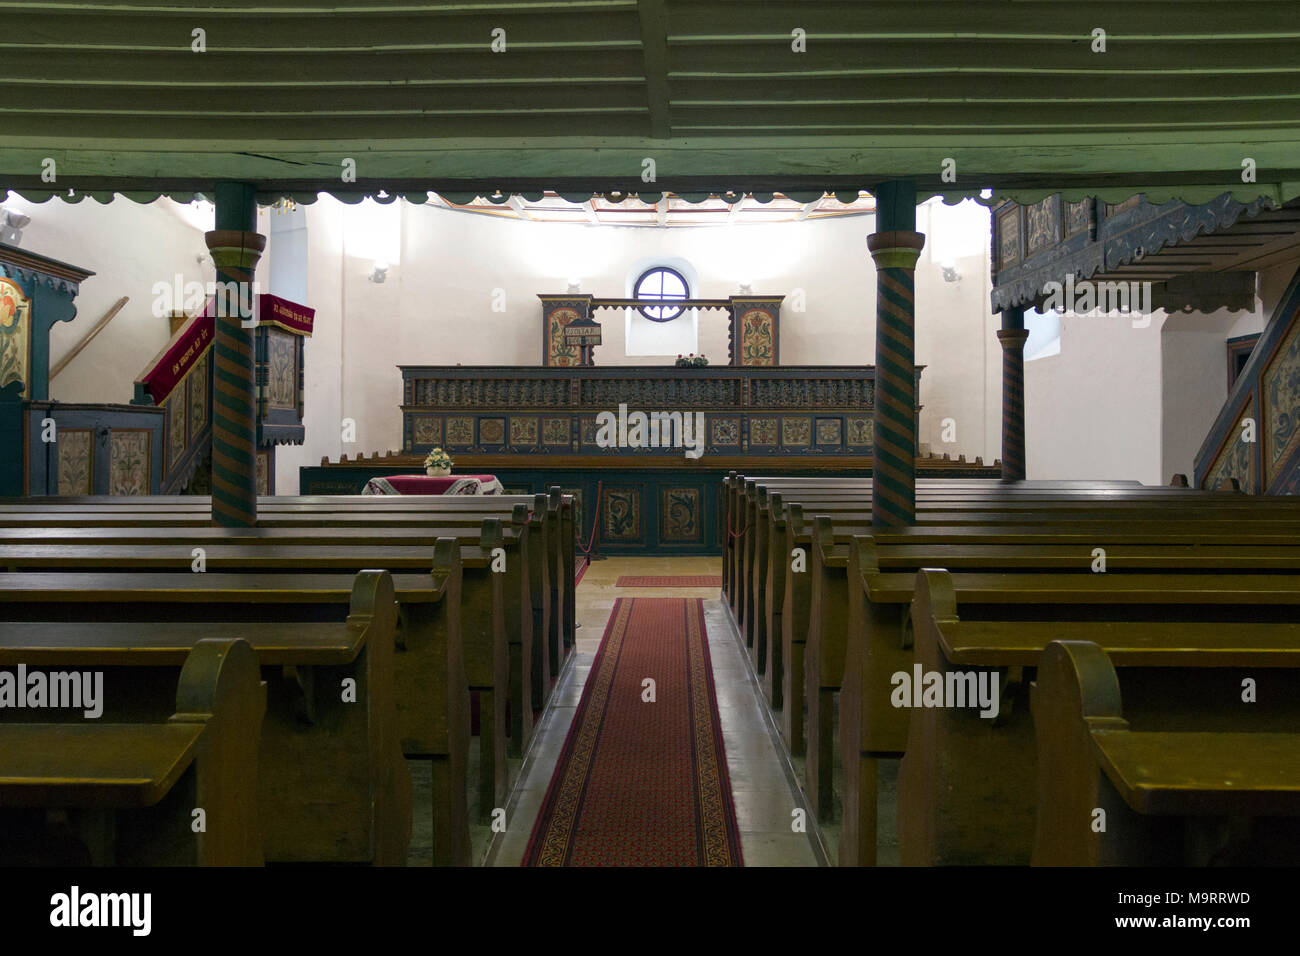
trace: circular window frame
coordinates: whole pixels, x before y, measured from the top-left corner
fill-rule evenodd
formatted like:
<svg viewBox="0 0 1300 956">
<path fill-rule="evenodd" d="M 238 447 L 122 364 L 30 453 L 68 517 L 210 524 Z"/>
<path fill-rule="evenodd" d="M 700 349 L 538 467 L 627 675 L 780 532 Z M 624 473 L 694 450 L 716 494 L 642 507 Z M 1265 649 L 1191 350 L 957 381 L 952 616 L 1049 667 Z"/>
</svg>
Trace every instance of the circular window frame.
<svg viewBox="0 0 1300 956">
<path fill-rule="evenodd" d="M 685 314 L 686 309 L 680 306 L 676 307 L 672 315 L 661 315 L 657 317 L 648 313 L 647 309 L 658 309 L 663 311 L 674 307 L 668 304 L 679 300 L 668 298 L 662 298 L 653 300 L 646 299 L 647 303 L 657 303 L 637 307 L 637 311 L 648 320 L 661 323 L 671 321 Z M 640 274 L 633 285 L 633 298 L 640 300 L 639 288 L 647 277 L 657 273 L 668 273 L 676 277 L 680 281 L 685 292 L 685 299 L 690 299 L 690 284 L 684 275 L 678 270 L 668 266 L 656 265 L 648 268 Z"/>
</svg>

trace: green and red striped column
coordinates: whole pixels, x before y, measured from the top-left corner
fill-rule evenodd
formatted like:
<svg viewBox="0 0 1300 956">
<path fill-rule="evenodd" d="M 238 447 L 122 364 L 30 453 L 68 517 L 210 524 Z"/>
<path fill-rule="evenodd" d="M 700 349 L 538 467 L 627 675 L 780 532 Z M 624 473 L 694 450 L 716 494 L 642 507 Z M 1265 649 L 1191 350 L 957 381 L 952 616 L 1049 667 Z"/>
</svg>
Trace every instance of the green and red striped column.
<svg viewBox="0 0 1300 956">
<path fill-rule="evenodd" d="M 254 330 L 243 326 L 239 307 L 216 310 L 212 391 L 212 520 L 217 526 L 244 527 L 256 525 L 257 513 Z M 266 243 L 266 237 L 257 233 L 255 193 L 252 186 L 240 183 L 218 183 L 216 189 L 216 229 L 204 235 L 221 283 L 238 283 L 248 294 L 227 298 L 227 305 L 253 301 L 253 280 L 255 269 Z"/>
<path fill-rule="evenodd" d="M 1024 308 L 1009 308 L 1002 312 L 1002 329 L 996 333 L 1003 350 L 1002 433 L 1002 479 L 1010 481 L 1024 480 L 1026 476 L 1025 454 L 1024 399 L 1024 346 L 1029 334 L 1024 327 Z"/>
<path fill-rule="evenodd" d="M 915 327 L 914 269 L 926 238 L 915 230 L 915 185 L 909 182 L 894 181 L 880 185 L 875 192 L 877 204 L 877 232 L 867 237 L 867 243 L 877 269 L 877 299 L 872 514 L 874 527 L 912 526 L 916 522 L 915 465 L 917 445 L 917 401 L 914 351 Z"/>
</svg>

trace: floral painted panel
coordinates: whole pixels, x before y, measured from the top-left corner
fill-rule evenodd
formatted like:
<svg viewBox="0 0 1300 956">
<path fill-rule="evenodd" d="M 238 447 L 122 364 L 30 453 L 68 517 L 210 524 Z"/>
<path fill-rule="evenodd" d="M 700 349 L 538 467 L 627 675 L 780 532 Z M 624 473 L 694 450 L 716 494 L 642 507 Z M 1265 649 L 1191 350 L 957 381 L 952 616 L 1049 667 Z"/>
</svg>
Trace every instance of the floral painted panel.
<svg viewBox="0 0 1300 956">
<path fill-rule="evenodd" d="M 1020 211 L 1018 205 L 1012 204 L 998 214 L 999 264 L 1000 268 L 1006 268 L 1020 261 Z"/>
<path fill-rule="evenodd" d="M 1059 196 L 1050 196 L 1036 204 L 1026 207 L 1027 255 L 1031 256 L 1050 248 L 1060 240 Z"/>
<path fill-rule="evenodd" d="M 24 296 L 19 286 L 7 279 L 0 278 L 0 389 L 16 381 L 22 383 L 22 394 L 27 393 L 31 303 L 29 299 Z"/>
<path fill-rule="evenodd" d="M 740 442 L 740 429 L 739 418 L 717 418 L 710 421 L 710 444 L 716 446 L 738 446 Z"/>
<path fill-rule="evenodd" d="M 211 356 L 211 350 L 207 355 L 197 362 L 188 377 L 190 443 L 192 443 L 198 434 L 208 424 L 208 410 L 210 402 L 209 371 Z"/>
<path fill-rule="evenodd" d="M 176 464 L 186 448 L 186 416 L 187 410 L 186 393 L 183 388 L 174 390 L 172 394 L 164 403 L 168 424 L 168 440 L 167 459 L 169 467 Z"/>
<path fill-rule="evenodd" d="M 664 542 L 698 542 L 702 536 L 701 509 L 701 493 L 699 488 L 687 487 L 662 487 L 660 509 L 660 540 Z"/>
<path fill-rule="evenodd" d="M 741 366 L 775 366 L 775 324 L 773 315 L 765 310 L 751 309 L 740 316 L 741 331 L 740 346 Z"/>
<path fill-rule="evenodd" d="M 782 444 L 786 446 L 808 446 L 810 442 L 811 427 L 808 418 L 787 418 L 782 418 Z"/>
<path fill-rule="evenodd" d="M 414 440 L 415 444 L 437 446 L 441 444 L 442 438 L 442 419 L 436 416 L 416 416 L 413 421 Z"/>
<path fill-rule="evenodd" d="M 505 418 L 485 418 L 480 420 L 479 427 L 480 444 L 505 444 Z"/>
<path fill-rule="evenodd" d="M 566 418 L 544 418 L 542 427 L 543 443 L 547 445 L 568 445 L 570 441 L 570 421 Z"/>
<path fill-rule="evenodd" d="M 848 439 L 848 445 L 872 446 L 874 439 L 872 418 L 863 416 L 849 416 L 846 420 Z"/>
<path fill-rule="evenodd" d="M 1237 425 L 1228 434 L 1224 445 L 1214 463 L 1207 473 L 1202 487 L 1209 490 L 1215 489 L 1221 479 L 1230 478 L 1237 479 L 1243 491 L 1251 491 L 1254 486 L 1254 457 L 1255 443 L 1242 440 L 1246 431 Z M 1247 402 L 1244 410 L 1237 420 L 1247 417 L 1254 417 L 1254 400 Z"/>
<path fill-rule="evenodd" d="M 609 487 L 604 489 L 602 539 L 613 542 L 639 542 L 642 538 L 642 495 L 640 487 Z"/>
<path fill-rule="evenodd" d="M 470 446 L 474 444 L 473 433 L 473 419 L 469 417 L 458 416 L 446 418 L 446 444 L 453 445 Z"/>
<path fill-rule="evenodd" d="M 569 344 L 565 341 L 564 330 L 566 326 L 580 318 L 579 312 L 570 308 L 557 308 L 551 312 L 547 318 L 547 366 L 577 367 L 580 362 L 580 350 L 578 346 Z"/>
<path fill-rule="evenodd" d="M 269 406 L 281 409 L 296 409 L 298 393 L 297 352 L 297 337 L 278 329 L 267 328 L 267 393 Z"/>
<path fill-rule="evenodd" d="M 777 419 L 757 417 L 750 420 L 750 445 L 769 446 L 775 446 L 778 442 Z"/>
<path fill-rule="evenodd" d="M 1089 228 L 1091 215 L 1092 200 L 1082 200 L 1078 202 L 1069 202 L 1065 204 L 1066 209 L 1065 218 L 1065 233 L 1067 237 L 1075 235 L 1085 231 Z"/>
<path fill-rule="evenodd" d="M 116 429 L 110 433 L 110 468 L 109 495 L 122 496 L 149 495 L 150 491 L 150 469 L 151 461 L 150 434 L 148 430 Z"/>
<path fill-rule="evenodd" d="M 538 445 L 539 426 L 537 416 L 511 416 L 510 421 L 510 445 L 517 446 L 534 447 Z"/>
<path fill-rule="evenodd" d="M 1264 432 L 1267 484 L 1271 487 L 1281 465 L 1300 444 L 1300 320 L 1298 320 L 1284 339 L 1262 378 L 1266 420 L 1262 426 Z"/>
<path fill-rule="evenodd" d="M 93 453 L 92 432 L 88 429 L 68 429 L 57 432 L 58 472 L 58 495 L 89 495 L 93 493 Z"/>
<path fill-rule="evenodd" d="M 842 423 L 839 418 L 831 419 L 818 419 L 816 423 L 816 441 L 818 445 L 840 445 L 842 441 Z"/>
</svg>

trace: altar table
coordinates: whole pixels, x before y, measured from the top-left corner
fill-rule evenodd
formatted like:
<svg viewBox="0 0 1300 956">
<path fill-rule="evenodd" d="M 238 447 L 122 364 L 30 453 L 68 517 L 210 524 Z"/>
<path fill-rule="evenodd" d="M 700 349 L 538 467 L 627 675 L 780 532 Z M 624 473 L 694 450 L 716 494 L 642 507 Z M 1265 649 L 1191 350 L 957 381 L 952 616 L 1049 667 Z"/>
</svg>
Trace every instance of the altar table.
<svg viewBox="0 0 1300 956">
<path fill-rule="evenodd" d="M 503 487 L 494 475 L 429 476 L 425 475 L 394 475 L 387 477 L 375 477 L 368 480 L 362 491 L 362 495 L 497 495 L 503 492 Z"/>
</svg>

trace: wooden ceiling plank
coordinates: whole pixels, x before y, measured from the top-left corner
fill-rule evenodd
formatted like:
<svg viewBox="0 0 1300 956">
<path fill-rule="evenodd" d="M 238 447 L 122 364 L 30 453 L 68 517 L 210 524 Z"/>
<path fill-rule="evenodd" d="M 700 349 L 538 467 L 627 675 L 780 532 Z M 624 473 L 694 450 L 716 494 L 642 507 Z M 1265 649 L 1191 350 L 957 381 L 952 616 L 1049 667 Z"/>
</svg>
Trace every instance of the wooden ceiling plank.
<svg viewBox="0 0 1300 956">
<path fill-rule="evenodd" d="M 644 73 L 646 78 L 645 94 L 650 116 L 649 135 L 654 139 L 667 139 L 670 135 L 670 107 L 668 82 L 667 17 L 664 0 L 638 0 L 637 6 Z"/>
</svg>

